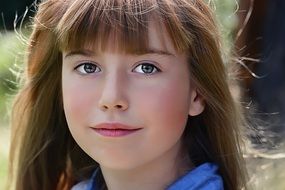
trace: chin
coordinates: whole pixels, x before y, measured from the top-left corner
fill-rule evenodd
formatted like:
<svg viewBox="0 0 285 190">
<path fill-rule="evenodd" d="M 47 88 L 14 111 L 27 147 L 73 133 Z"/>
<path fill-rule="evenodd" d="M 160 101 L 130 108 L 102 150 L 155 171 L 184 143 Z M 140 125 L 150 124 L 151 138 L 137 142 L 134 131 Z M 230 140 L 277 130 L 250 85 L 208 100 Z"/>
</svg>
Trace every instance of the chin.
<svg viewBox="0 0 285 190">
<path fill-rule="evenodd" d="M 140 163 L 136 163 L 133 161 L 126 159 L 124 160 L 107 160 L 109 161 L 105 160 L 100 162 L 99 160 L 98 163 L 99 163 L 101 167 L 110 169 L 115 170 L 131 170 L 136 168 L 140 166 Z"/>
</svg>

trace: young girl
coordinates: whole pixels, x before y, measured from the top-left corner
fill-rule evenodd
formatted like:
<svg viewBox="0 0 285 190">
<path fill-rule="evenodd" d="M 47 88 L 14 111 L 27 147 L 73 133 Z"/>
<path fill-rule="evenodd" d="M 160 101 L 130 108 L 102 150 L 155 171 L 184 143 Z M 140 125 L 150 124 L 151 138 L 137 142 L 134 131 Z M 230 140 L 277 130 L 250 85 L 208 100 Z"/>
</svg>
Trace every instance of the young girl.
<svg viewBox="0 0 285 190">
<path fill-rule="evenodd" d="M 227 74 L 221 56 L 219 38 L 213 15 L 208 6 L 203 0 L 46 0 L 40 4 L 34 20 L 34 26 L 27 53 L 26 68 L 24 84 L 15 101 L 12 117 L 11 173 L 17 190 L 43 190 L 62 189 L 85 190 L 98 189 L 121 190 L 155 190 L 224 189 L 237 190 L 245 187 L 245 177 L 241 152 L 239 127 L 242 120 L 239 110 L 229 91 Z"/>
</svg>

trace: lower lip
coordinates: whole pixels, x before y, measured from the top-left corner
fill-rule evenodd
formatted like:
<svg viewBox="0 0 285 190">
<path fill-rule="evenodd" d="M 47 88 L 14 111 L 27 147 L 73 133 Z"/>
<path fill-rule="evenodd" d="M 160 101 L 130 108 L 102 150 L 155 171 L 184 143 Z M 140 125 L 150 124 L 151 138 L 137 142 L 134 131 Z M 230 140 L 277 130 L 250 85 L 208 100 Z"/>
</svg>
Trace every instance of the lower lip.
<svg viewBox="0 0 285 190">
<path fill-rule="evenodd" d="M 119 137 L 129 135 L 134 133 L 138 131 L 139 130 L 141 130 L 139 129 L 141 128 L 132 130 L 122 129 L 111 129 L 95 128 L 94 130 L 98 133 L 103 136 L 110 137 Z"/>
</svg>

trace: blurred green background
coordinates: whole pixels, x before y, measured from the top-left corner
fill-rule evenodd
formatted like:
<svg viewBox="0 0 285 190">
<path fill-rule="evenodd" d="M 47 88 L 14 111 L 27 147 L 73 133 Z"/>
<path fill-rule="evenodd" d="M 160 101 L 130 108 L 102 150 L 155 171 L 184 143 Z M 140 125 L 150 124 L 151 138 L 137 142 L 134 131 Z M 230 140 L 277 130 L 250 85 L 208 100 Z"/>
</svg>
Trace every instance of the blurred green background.
<svg viewBox="0 0 285 190">
<path fill-rule="evenodd" d="M 23 25 L 22 28 L 19 27 L 21 19 L 19 19 L 16 30 L 17 32 L 7 29 L 11 29 L 11 23 L 8 23 L 7 26 L 3 27 L 3 21 L 0 25 L 2 25 L 2 30 L 0 30 L 0 190 L 4 189 L 4 185 L 7 178 L 8 157 L 10 132 L 9 127 L 9 114 L 11 110 L 11 105 L 13 97 L 17 90 L 17 81 L 18 74 L 23 70 L 22 65 L 24 58 L 24 50 L 26 45 L 26 41 L 29 35 L 29 30 L 24 27 L 28 25 Z M 248 158 L 248 167 L 251 174 L 251 184 L 255 185 L 255 189 L 264 189 L 285 190 L 285 175 L 283 171 L 285 168 L 284 155 L 281 155 L 274 157 L 261 158 L 257 156 Z M 233 30 L 238 24 L 238 20 L 236 14 L 237 4 L 235 0 L 215 0 L 213 6 L 217 14 L 219 23 L 221 27 L 222 34 L 225 40 L 226 50 L 233 46 Z M 22 8 L 20 12 L 15 6 L 14 13 L 18 10 L 18 14 L 19 18 L 25 12 Z M 257 155 L 253 151 L 251 155 Z"/>
<path fill-rule="evenodd" d="M 17 77 L 16 72 L 20 71 L 19 68 L 23 60 L 23 56 L 24 44 L 19 40 L 17 35 L 13 32 L 9 32 L 1 31 L 0 36 L 0 189 L 4 189 L 4 182 L 6 178 L 7 171 L 9 143 L 10 132 L 8 123 L 9 121 L 9 114 L 11 110 L 11 101 L 17 89 L 16 78 Z"/>
</svg>

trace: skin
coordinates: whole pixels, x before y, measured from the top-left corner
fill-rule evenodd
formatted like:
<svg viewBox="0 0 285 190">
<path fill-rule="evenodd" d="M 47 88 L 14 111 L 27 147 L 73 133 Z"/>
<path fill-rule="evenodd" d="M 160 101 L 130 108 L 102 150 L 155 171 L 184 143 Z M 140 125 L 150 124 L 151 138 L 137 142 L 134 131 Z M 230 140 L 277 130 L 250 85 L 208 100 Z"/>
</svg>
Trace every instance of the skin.
<svg viewBox="0 0 285 190">
<path fill-rule="evenodd" d="M 204 103 L 197 90 L 191 83 L 187 61 L 187 55 L 176 52 L 165 31 L 155 29 L 155 23 L 149 26 L 150 53 L 139 55 L 132 55 L 120 52 L 112 46 L 111 39 L 107 51 L 96 51 L 91 49 L 74 52 L 63 52 L 62 84 L 64 108 L 66 117 L 70 131 L 75 140 L 84 151 L 99 163 L 106 183 L 109 190 L 148 189 L 164 189 L 178 177 L 184 174 L 184 170 L 188 170 L 193 166 L 183 150 L 181 139 L 184 130 L 188 115 L 198 115 L 204 110 Z M 119 137 L 105 137 L 95 132 L 92 127 L 105 122 L 119 123 L 142 129 L 130 135 Z"/>
</svg>

